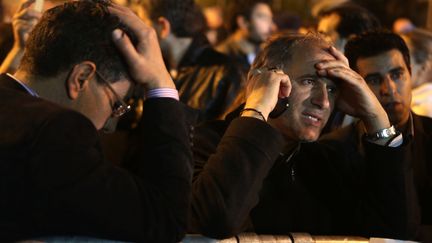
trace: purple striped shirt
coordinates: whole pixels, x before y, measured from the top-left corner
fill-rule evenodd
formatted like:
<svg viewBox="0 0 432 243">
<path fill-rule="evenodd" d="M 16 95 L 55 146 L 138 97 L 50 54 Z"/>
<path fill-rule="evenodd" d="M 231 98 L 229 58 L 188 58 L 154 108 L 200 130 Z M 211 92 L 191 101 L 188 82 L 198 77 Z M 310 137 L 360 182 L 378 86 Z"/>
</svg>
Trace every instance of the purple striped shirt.
<svg viewBox="0 0 432 243">
<path fill-rule="evenodd" d="M 153 98 L 172 98 L 178 100 L 179 100 L 179 97 L 178 92 L 176 89 L 168 88 L 156 88 L 158 89 L 153 89 L 148 91 L 146 95 L 147 100 L 148 99 Z"/>
</svg>

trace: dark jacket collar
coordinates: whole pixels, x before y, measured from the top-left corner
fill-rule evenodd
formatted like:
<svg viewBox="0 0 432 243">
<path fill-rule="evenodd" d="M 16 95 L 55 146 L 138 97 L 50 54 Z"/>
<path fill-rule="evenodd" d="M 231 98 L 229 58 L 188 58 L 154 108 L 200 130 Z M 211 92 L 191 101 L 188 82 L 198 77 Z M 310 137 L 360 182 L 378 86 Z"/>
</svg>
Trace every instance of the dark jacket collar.
<svg viewBox="0 0 432 243">
<path fill-rule="evenodd" d="M 0 77 L 0 88 L 2 88 L 11 89 L 28 93 L 26 89 L 24 87 L 11 77 L 6 74 L 1 74 Z"/>
</svg>

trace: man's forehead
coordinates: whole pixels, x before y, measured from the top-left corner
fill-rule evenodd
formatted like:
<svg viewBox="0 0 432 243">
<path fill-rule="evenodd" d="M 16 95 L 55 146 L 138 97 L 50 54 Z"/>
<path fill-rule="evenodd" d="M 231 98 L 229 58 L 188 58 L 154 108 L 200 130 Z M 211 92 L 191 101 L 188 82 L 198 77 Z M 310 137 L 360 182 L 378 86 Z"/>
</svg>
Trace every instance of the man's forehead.
<svg viewBox="0 0 432 243">
<path fill-rule="evenodd" d="M 329 45 L 325 45 L 322 43 L 314 43 L 310 42 L 312 43 L 306 43 L 303 45 L 296 47 L 293 52 L 293 58 L 292 60 L 294 65 L 306 65 L 314 67 L 318 62 L 331 60 L 335 60 L 335 57 L 329 53 Z"/>
<path fill-rule="evenodd" d="M 359 72 L 362 76 L 372 73 L 384 73 L 389 71 L 395 68 L 401 67 L 402 68 L 407 68 L 402 54 L 398 49 L 394 49 L 369 57 L 362 57 L 358 59 L 356 65 Z"/>
</svg>

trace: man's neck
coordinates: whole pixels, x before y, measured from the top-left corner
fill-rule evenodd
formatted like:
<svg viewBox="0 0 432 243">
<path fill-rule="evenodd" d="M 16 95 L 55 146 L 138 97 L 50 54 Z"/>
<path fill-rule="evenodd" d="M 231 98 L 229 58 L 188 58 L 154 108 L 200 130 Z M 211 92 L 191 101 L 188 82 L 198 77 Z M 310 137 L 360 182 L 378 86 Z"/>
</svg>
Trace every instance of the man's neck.
<svg viewBox="0 0 432 243">
<path fill-rule="evenodd" d="M 31 75 L 24 71 L 18 70 L 13 76 L 18 80 L 36 92 L 38 96 L 42 98 L 53 102 L 58 104 L 67 105 L 68 101 L 64 99 L 65 95 L 59 95 L 65 93 L 65 84 L 59 82 L 58 78 L 39 78 L 33 75 Z"/>
<path fill-rule="evenodd" d="M 411 122 L 409 121 L 411 121 L 410 117 L 411 115 L 409 116 L 403 121 L 398 124 L 395 125 L 395 128 L 399 131 L 405 134 L 410 128 L 411 124 Z"/>
</svg>

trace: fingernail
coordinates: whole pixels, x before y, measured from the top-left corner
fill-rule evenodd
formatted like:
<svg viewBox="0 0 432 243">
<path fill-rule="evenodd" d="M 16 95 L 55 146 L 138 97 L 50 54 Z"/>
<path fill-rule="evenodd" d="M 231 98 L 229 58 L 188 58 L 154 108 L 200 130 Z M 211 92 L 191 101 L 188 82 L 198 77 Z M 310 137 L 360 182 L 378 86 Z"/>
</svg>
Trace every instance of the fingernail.
<svg viewBox="0 0 432 243">
<path fill-rule="evenodd" d="M 119 29 L 115 29 L 112 34 L 113 38 L 116 40 L 120 40 L 123 36 L 123 31 Z"/>
</svg>

